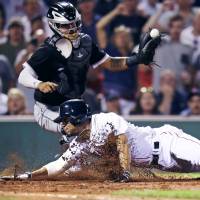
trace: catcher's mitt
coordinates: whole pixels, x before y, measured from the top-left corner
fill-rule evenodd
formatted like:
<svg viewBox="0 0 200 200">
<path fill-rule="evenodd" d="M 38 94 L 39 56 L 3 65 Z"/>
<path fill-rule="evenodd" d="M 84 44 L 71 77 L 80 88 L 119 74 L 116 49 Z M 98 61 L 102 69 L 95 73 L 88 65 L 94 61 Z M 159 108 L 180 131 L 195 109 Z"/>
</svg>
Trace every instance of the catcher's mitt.
<svg viewBox="0 0 200 200">
<path fill-rule="evenodd" d="M 139 46 L 139 49 L 138 53 L 133 53 L 132 56 L 128 57 L 126 61 L 127 65 L 130 66 L 136 64 L 143 64 L 148 65 L 152 63 L 153 62 L 153 58 L 155 53 L 155 50 L 161 42 L 161 34 L 153 38 L 150 35 L 150 31 L 146 33 L 145 33 L 141 39 Z"/>
<path fill-rule="evenodd" d="M 155 53 L 155 50 L 161 42 L 161 35 L 156 36 L 158 37 L 152 38 L 150 36 L 150 32 L 149 32 L 145 34 L 141 41 L 141 46 L 140 44 L 138 55 L 137 53 L 139 63 L 147 65 L 151 64 L 153 62 L 153 58 Z"/>
</svg>

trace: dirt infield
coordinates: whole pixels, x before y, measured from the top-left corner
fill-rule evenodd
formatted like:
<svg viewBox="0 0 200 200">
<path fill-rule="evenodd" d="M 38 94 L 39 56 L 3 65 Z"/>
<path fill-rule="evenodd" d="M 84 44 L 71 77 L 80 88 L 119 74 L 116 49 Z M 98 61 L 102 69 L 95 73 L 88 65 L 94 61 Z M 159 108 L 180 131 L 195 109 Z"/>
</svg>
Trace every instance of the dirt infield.
<svg viewBox="0 0 200 200">
<path fill-rule="evenodd" d="M 104 172 L 109 170 L 107 164 L 104 168 L 100 168 L 101 170 L 94 169 L 84 170 L 75 174 L 71 176 L 66 177 L 60 177 L 59 180 L 24 181 L 0 181 L 0 200 L 26 200 L 45 200 L 49 199 L 82 200 L 108 200 L 121 199 L 113 195 L 113 192 L 123 190 L 141 190 L 148 189 L 155 190 L 153 189 L 168 190 L 200 190 L 200 179 L 191 179 L 195 176 L 190 176 L 186 174 L 177 175 L 176 173 L 163 173 L 158 170 L 143 168 L 139 168 L 135 167 L 133 171 L 133 177 L 134 181 L 129 183 L 115 183 L 107 181 L 109 176 Z M 13 174 L 13 166 L 0 173 L 3 175 L 9 175 Z M 125 199 L 130 200 L 131 197 L 122 198 Z M 200 174 L 198 174 L 194 177 L 200 177 Z M 136 199 L 147 199 L 145 198 L 133 198 Z M 16 198 L 9 198 L 14 196 Z M 3 195 L 3 199 L 1 198 Z"/>
<path fill-rule="evenodd" d="M 69 200 L 117 200 L 121 199 L 126 200 L 151 200 L 155 198 L 137 197 L 130 195 L 132 196 L 123 196 L 125 195 L 117 196 L 112 193 L 124 190 L 130 191 L 133 190 L 133 191 L 140 190 L 140 191 L 147 190 L 153 190 L 157 189 L 174 191 L 175 190 L 181 190 L 200 191 L 200 180 L 186 179 L 188 180 L 173 179 L 175 180 L 149 180 L 141 181 L 143 180 L 138 180 L 134 182 L 126 183 L 113 183 L 109 181 L 85 180 L 67 180 L 57 181 L 59 180 L 52 181 L 48 180 L 44 181 L 0 181 L 0 200 L 58 200 L 62 199 Z M 171 200 L 168 198 L 156 198 L 158 200 L 160 199 L 165 200 Z M 182 199 L 187 199 L 186 197 Z"/>
<path fill-rule="evenodd" d="M 111 194 L 113 191 L 125 189 L 164 189 L 173 190 L 177 189 L 178 190 L 187 189 L 196 190 L 200 190 L 200 180 L 191 180 L 183 181 L 185 180 L 164 181 L 146 181 L 144 182 L 140 181 L 128 183 L 111 183 L 107 181 L 102 182 L 90 180 L 84 181 L 72 180 L 74 181 L 6 181 L 0 181 L 0 191 L 7 192 L 13 191 L 14 192 L 20 192 L 43 193 L 56 193 L 79 194 Z"/>
<path fill-rule="evenodd" d="M 108 195 L 116 191 L 121 190 L 144 189 L 179 190 L 186 190 L 184 189 L 193 190 L 200 190 L 200 173 L 196 174 L 196 179 L 189 174 L 165 173 L 161 171 L 157 170 L 151 170 L 138 168 L 134 168 L 134 181 L 129 183 L 114 183 L 110 181 L 104 181 L 108 180 L 104 174 L 104 173 L 91 170 L 86 170 L 81 172 L 75 173 L 71 176 L 65 177 L 60 177 L 59 180 L 52 180 L 30 181 L 0 181 L 0 192 L 29 193 L 43 193 L 60 194 L 93 195 Z M 8 170 L 7 172 L 9 173 L 12 171 Z M 5 175 L 6 173 L 5 169 L 4 171 Z"/>
</svg>

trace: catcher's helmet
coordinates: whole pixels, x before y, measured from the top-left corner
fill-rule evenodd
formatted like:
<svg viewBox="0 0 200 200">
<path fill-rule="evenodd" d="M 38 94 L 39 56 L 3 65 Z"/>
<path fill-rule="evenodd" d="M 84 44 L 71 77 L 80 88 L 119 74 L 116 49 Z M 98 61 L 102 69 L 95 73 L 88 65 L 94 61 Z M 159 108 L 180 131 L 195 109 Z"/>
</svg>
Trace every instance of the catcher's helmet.
<svg viewBox="0 0 200 200">
<path fill-rule="evenodd" d="M 62 122 L 66 119 L 68 119 L 66 120 L 74 125 L 78 125 L 82 123 L 91 118 L 91 111 L 88 104 L 86 104 L 84 100 L 80 99 L 72 99 L 74 100 L 70 100 L 66 101 L 60 105 L 59 117 L 54 120 L 54 121 L 58 123 Z"/>
<path fill-rule="evenodd" d="M 63 2 L 58 2 L 52 5 L 49 9 L 47 15 L 47 17 L 49 24 L 50 27 L 53 31 L 55 33 L 70 40 L 75 40 L 78 38 L 82 24 L 81 20 L 81 16 L 78 11 L 72 4 L 68 2 L 62 1 Z"/>
</svg>

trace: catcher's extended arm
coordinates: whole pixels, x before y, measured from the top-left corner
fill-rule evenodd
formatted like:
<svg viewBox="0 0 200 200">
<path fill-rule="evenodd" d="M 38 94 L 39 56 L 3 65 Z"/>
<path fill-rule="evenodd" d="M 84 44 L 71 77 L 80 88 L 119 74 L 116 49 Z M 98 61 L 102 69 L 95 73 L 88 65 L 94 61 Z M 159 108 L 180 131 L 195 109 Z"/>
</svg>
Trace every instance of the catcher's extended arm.
<svg viewBox="0 0 200 200">
<path fill-rule="evenodd" d="M 143 64 L 148 65 L 152 63 L 155 52 L 155 50 L 161 42 L 161 34 L 153 38 L 150 35 L 150 31 L 146 33 L 145 33 L 140 42 L 139 47 L 139 52 L 137 53 L 134 52 L 130 57 L 111 57 L 101 64 L 100 66 L 107 69 L 111 71 L 121 71 L 126 70 L 129 68 L 127 67 L 132 67 L 138 64 Z"/>
</svg>

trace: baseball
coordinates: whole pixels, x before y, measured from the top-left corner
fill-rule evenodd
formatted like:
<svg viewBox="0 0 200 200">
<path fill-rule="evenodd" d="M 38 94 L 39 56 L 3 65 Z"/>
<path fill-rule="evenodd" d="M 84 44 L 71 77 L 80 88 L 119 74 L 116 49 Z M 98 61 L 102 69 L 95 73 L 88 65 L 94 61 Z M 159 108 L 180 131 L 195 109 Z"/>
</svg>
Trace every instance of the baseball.
<svg viewBox="0 0 200 200">
<path fill-rule="evenodd" d="M 160 33 L 158 29 L 153 29 L 150 31 L 150 35 L 153 39 L 154 38 L 160 35 Z"/>
</svg>

